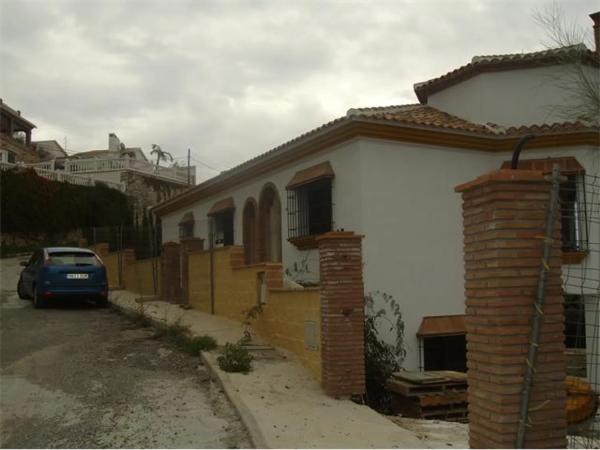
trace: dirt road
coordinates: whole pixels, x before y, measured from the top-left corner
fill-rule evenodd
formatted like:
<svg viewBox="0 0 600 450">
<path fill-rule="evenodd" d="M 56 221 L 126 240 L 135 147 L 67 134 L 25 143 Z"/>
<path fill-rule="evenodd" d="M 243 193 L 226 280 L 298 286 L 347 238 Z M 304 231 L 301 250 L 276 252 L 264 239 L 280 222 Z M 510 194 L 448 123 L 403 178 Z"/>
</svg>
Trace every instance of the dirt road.
<svg viewBox="0 0 600 450">
<path fill-rule="evenodd" d="M 0 295 L 0 441 L 2 447 L 25 448 L 47 447 L 78 448 L 116 447 L 161 448 L 249 447 L 250 443 L 246 431 L 222 392 L 209 379 L 198 358 L 189 356 L 156 337 L 153 328 L 141 328 L 111 309 L 98 309 L 91 305 L 64 304 L 48 309 L 34 310 L 30 301 L 19 300 L 15 291 L 18 260 L 0 260 L 2 289 Z"/>
</svg>

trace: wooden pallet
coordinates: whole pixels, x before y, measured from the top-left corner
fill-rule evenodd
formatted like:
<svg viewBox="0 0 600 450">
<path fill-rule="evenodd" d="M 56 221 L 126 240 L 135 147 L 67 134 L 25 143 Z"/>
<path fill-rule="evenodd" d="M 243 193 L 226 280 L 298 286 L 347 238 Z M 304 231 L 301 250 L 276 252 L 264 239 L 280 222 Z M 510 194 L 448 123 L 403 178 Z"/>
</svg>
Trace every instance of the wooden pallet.
<svg viewBox="0 0 600 450">
<path fill-rule="evenodd" d="M 448 371 L 437 371 L 435 372 L 403 372 L 395 373 L 386 381 L 386 389 L 392 393 L 392 408 L 395 413 L 408 417 L 426 419 L 434 419 L 451 421 L 466 422 L 468 417 L 467 388 L 466 374 Z"/>
</svg>

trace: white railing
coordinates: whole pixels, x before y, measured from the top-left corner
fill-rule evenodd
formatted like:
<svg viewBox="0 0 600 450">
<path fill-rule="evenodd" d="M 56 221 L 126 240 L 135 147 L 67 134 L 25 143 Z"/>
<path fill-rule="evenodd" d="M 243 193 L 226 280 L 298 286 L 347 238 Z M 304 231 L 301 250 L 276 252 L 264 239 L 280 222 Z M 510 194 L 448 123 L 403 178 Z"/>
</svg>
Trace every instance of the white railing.
<svg viewBox="0 0 600 450">
<path fill-rule="evenodd" d="M 73 173 L 88 173 L 119 170 L 132 170 L 182 182 L 187 184 L 187 168 L 157 166 L 146 161 L 125 158 L 107 159 L 99 159 L 91 158 L 89 159 L 75 159 L 65 161 L 64 166 L 66 172 Z M 190 168 L 191 174 L 191 183 L 195 184 L 195 167 Z"/>
<path fill-rule="evenodd" d="M 112 182 L 97 180 L 87 176 L 75 175 L 64 171 L 48 170 L 34 165 L 30 165 L 7 163 L 2 162 L 0 165 L 0 170 L 5 170 L 17 167 L 26 167 L 31 168 L 41 177 L 50 180 L 84 186 L 94 186 L 99 183 L 107 185 L 108 187 L 123 191 L 125 190 L 122 184 Z"/>
<path fill-rule="evenodd" d="M 24 165 L 27 167 L 37 168 L 41 169 L 50 170 L 55 170 L 55 161 L 54 159 L 52 160 L 43 162 L 35 163 L 30 163 Z"/>
</svg>

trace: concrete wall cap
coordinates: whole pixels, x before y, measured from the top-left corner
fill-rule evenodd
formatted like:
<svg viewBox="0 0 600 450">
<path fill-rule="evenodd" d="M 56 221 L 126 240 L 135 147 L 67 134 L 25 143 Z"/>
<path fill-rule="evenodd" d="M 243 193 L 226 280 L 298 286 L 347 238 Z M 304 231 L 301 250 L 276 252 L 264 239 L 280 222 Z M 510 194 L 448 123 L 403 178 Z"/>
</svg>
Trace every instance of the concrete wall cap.
<svg viewBox="0 0 600 450">
<path fill-rule="evenodd" d="M 365 235 L 358 235 L 351 231 L 337 231 L 335 232 L 328 232 L 323 234 L 316 237 L 317 242 L 324 240 L 347 239 L 362 239 Z"/>
<path fill-rule="evenodd" d="M 501 182 L 549 182 L 548 178 L 542 171 L 524 170 L 500 169 L 488 173 L 468 182 L 455 187 L 455 192 L 461 193 L 485 184 Z"/>
</svg>

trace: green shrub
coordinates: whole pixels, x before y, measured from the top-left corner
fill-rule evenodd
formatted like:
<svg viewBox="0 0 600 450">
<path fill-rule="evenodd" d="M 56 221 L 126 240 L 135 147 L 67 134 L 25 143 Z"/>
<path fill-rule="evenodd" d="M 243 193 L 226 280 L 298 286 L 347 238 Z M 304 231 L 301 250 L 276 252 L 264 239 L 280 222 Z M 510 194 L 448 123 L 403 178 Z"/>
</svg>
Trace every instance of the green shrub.
<svg viewBox="0 0 600 450">
<path fill-rule="evenodd" d="M 392 373 L 399 370 L 406 353 L 404 346 L 404 324 L 398 302 L 388 294 L 377 291 L 366 295 L 365 300 L 365 326 L 364 330 L 365 348 L 366 401 L 370 407 L 380 412 L 387 414 L 391 414 L 391 394 L 385 389 L 385 383 Z M 395 335 L 394 344 L 385 341 L 381 336 L 378 330 L 387 325 L 389 326 L 389 333 Z M 375 305 L 385 305 L 383 309 L 376 310 Z M 388 312 L 394 317 L 388 318 Z"/>
<path fill-rule="evenodd" d="M 222 351 L 222 355 L 217 358 L 219 366 L 221 369 L 227 372 L 235 372 L 248 373 L 251 369 L 252 356 L 249 353 L 241 344 L 237 343 L 235 344 L 227 343 Z"/>
<path fill-rule="evenodd" d="M 93 186 L 82 186 L 54 181 L 39 177 L 33 170 L 2 170 L 2 187 L 0 191 L 1 217 L 1 228 L 4 233 L 37 233 L 42 232 L 51 235 L 81 228 L 122 225 L 132 223 L 132 204 L 124 193 L 101 184 Z"/>
</svg>

